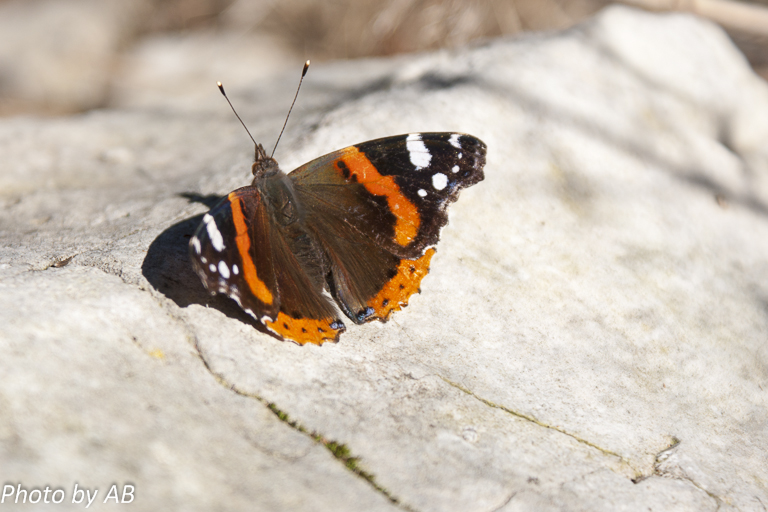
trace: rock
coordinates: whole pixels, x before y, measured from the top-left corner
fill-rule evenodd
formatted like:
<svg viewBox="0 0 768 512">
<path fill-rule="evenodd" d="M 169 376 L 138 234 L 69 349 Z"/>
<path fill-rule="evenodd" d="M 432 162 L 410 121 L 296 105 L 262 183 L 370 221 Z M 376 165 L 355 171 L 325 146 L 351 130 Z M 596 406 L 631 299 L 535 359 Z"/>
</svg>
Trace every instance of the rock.
<svg viewBox="0 0 768 512">
<path fill-rule="evenodd" d="M 485 181 L 461 193 L 419 296 L 385 325 L 350 326 L 339 343 L 304 348 L 268 337 L 228 300 L 207 296 L 188 263 L 186 244 L 204 212 L 221 195 L 248 182 L 251 152 L 247 136 L 214 90 L 209 101 L 183 108 L 103 111 L 57 120 L 6 119 L 0 127 L 0 339 L 0 405 L 0 456 L 7 484 L 65 489 L 69 504 L 75 482 L 106 495 L 112 483 L 135 485 L 134 509 L 233 510 L 716 510 L 759 510 L 767 502 L 768 365 L 768 220 L 768 89 L 718 28 L 688 15 L 654 15 L 614 6 L 575 30 L 481 43 L 470 48 L 394 58 L 326 64 L 312 68 L 276 156 L 285 170 L 345 145 L 381 136 L 418 131 L 458 130 L 474 134 L 489 144 Z M 256 138 L 268 147 L 274 142 L 298 77 L 285 75 L 229 94 Z"/>
<path fill-rule="evenodd" d="M 0 3 L 0 114 L 7 115 L 31 110 L 49 113 L 68 113 L 100 106 L 106 102 L 117 51 L 134 32 L 150 2 L 143 0 L 124 2 L 117 0 L 72 0 L 68 2 L 49 0 L 12 0 Z"/>
</svg>

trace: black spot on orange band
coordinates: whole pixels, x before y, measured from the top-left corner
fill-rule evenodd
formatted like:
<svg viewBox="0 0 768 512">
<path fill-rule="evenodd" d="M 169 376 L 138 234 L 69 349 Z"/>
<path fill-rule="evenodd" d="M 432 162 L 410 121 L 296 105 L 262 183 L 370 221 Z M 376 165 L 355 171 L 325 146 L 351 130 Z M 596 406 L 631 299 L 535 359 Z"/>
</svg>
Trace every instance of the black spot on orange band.
<svg viewBox="0 0 768 512">
<path fill-rule="evenodd" d="M 367 305 L 374 310 L 372 318 L 386 320 L 392 311 L 397 311 L 408 304 L 409 297 L 413 294 L 420 292 L 420 281 L 425 277 L 429 270 L 430 261 L 436 250 L 430 247 L 421 258 L 414 260 L 402 260 L 398 266 L 397 273 L 391 280 L 386 283 L 382 289 L 375 297 L 368 301 Z"/>
<path fill-rule="evenodd" d="M 276 321 L 272 322 L 267 320 L 265 324 L 267 328 L 276 333 L 301 345 L 309 343 L 320 345 L 327 341 L 338 342 L 339 335 L 346 330 L 344 324 L 333 318 L 318 319 L 300 318 L 294 318 L 279 311 Z"/>
</svg>

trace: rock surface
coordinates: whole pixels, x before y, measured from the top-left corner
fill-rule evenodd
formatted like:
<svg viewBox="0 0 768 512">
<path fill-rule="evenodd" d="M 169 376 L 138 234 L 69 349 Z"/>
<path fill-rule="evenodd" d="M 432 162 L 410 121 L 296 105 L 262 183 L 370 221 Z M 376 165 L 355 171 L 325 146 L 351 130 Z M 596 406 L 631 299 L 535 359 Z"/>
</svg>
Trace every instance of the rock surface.
<svg viewBox="0 0 768 512">
<path fill-rule="evenodd" d="M 108 508 L 102 502 L 112 483 L 136 487 L 131 510 L 381 510 L 450 511 L 579 510 L 765 510 L 768 492 L 768 90 L 717 27 L 684 15 L 659 16 L 613 7 L 589 22 L 566 32 L 487 42 L 467 49 L 381 60 L 343 62 L 313 67 L 276 156 L 285 170 L 345 145 L 381 136 L 418 131 L 465 131 L 489 145 L 486 180 L 462 193 L 419 294 L 386 325 L 350 326 L 338 344 L 304 348 L 264 335 L 228 300 L 206 296 L 187 259 L 187 240 L 215 198 L 248 182 L 252 147 L 214 88 L 200 105 L 105 111 L 54 120 L 23 118 L 0 121 L 0 472 L 5 485 L 66 490 L 61 510 L 84 508 L 71 502 L 73 485 L 100 490 L 92 509 Z M 271 146 L 293 93 L 296 72 L 229 92 L 257 140 Z"/>
</svg>

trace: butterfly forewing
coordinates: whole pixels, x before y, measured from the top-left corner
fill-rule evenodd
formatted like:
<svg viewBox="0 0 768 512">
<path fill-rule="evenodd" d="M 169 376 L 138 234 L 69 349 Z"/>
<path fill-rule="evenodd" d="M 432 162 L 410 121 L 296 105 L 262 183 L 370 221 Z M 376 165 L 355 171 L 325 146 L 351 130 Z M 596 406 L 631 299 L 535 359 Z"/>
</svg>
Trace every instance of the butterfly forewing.
<svg viewBox="0 0 768 512">
<path fill-rule="evenodd" d="M 457 199 L 460 190 L 482 180 L 485 161 L 486 147 L 482 141 L 470 135 L 446 132 L 402 135 L 369 141 L 328 154 L 300 167 L 289 174 L 299 196 L 313 196 L 314 202 L 324 208 L 337 209 L 346 222 L 390 251 L 403 257 L 414 257 L 422 255 L 426 249 L 438 243 L 440 229 L 447 223 L 446 206 Z"/>
<path fill-rule="evenodd" d="M 222 293 L 237 301 L 243 309 L 260 321 L 265 318 L 274 320 L 278 315 L 279 298 L 277 292 L 271 244 L 268 234 L 269 219 L 259 191 L 254 187 L 244 187 L 231 193 L 203 217 L 203 221 L 190 241 L 190 254 L 194 268 L 208 291 Z"/>
<path fill-rule="evenodd" d="M 485 160 L 485 144 L 470 135 L 451 133 L 426 133 L 396 136 L 371 141 L 346 148 L 317 159 L 295 170 L 288 176 L 293 180 L 296 197 L 305 210 L 308 228 L 315 233 L 329 255 L 333 291 L 344 312 L 357 323 L 378 319 L 385 320 L 391 312 L 406 304 L 411 294 L 418 292 L 421 279 L 426 275 L 440 230 L 447 222 L 446 206 L 457 198 L 459 190 L 482 180 Z"/>
</svg>

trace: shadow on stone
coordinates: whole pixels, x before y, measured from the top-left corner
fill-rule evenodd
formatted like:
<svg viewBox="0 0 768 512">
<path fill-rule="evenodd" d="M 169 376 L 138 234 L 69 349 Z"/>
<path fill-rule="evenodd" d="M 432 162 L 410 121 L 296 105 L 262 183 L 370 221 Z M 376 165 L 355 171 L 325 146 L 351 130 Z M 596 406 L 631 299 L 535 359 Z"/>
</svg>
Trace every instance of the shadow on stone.
<svg viewBox="0 0 768 512">
<path fill-rule="evenodd" d="M 425 91 L 431 91 L 447 89 L 463 85 L 471 84 L 476 82 L 471 76 L 467 75 L 449 76 L 433 72 L 424 74 L 418 81 L 419 83 Z"/>
<path fill-rule="evenodd" d="M 163 231 L 150 245 L 142 265 L 142 274 L 155 289 L 173 301 L 180 307 L 184 308 L 192 304 L 197 304 L 213 308 L 232 318 L 252 326 L 260 332 L 272 335 L 264 326 L 246 313 L 233 301 L 222 295 L 212 295 L 206 291 L 191 265 L 188 246 L 190 239 L 201 222 L 204 214 L 200 214 L 177 223 Z M 192 201 L 208 205 L 215 205 L 221 198 L 217 196 L 203 196 L 191 193 L 185 193 L 180 195 Z"/>
<path fill-rule="evenodd" d="M 213 208 L 217 203 L 223 199 L 223 196 L 213 194 L 203 195 L 198 193 L 190 192 L 184 192 L 177 195 L 184 198 L 191 202 L 203 204 L 209 208 Z"/>
</svg>

